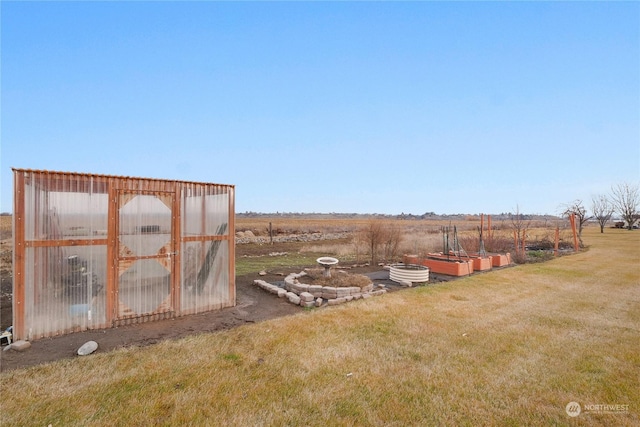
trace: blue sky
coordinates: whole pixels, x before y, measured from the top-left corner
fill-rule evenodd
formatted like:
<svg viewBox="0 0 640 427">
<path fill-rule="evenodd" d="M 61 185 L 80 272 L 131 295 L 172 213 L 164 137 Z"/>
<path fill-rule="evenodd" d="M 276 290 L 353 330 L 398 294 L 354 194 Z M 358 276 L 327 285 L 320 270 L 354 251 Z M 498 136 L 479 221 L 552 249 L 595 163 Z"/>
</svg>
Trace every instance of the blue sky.
<svg viewBox="0 0 640 427">
<path fill-rule="evenodd" d="M 612 184 L 640 182 L 640 2 L 31 2 L 1 1 L 1 210 L 12 211 L 12 167 L 211 182 L 236 185 L 236 211 L 278 212 L 435 213 L 559 213 L 562 205 L 581 198 L 588 208 L 592 195 L 609 193 Z"/>
</svg>

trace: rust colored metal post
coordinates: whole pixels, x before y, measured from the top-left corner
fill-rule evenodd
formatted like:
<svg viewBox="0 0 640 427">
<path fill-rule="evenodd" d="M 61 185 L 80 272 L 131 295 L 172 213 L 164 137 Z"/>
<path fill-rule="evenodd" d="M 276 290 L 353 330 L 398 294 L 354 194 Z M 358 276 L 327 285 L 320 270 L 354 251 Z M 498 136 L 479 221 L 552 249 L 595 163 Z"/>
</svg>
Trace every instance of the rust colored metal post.
<svg viewBox="0 0 640 427">
<path fill-rule="evenodd" d="M 487 217 L 487 221 L 488 235 L 491 242 L 493 238 L 491 224 L 491 215 L 488 215 Z"/>
<path fill-rule="evenodd" d="M 575 215 L 573 212 L 570 216 L 570 221 L 573 233 L 574 247 L 575 252 L 578 252 L 579 248 L 576 225 Z"/>
<path fill-rule="evenodd" d="M 227 191 L 229 192 L 228 208 L 229 225 L 227 235 L 229 250 L 229 262 L 228 266 L 229 270 L 229 294 L 232 306 L 236 306 L 237 303 L 236 298 L 236 285 L 235 262 L 235 186 L 230 186 Z"/>
<path fill-rule="evenodd" d="M 119 274 L 118 273 L 118 258 L 117 254 L 118 240 L 118 222 L 117 218 L 118 214 L 118 193 L 116 187 L 116 178 L 110 178 L 107 185 L 108 197 L 107 249 L 106 304 L 105 309 L 106 313 L 106 323 L 111 326 L 117 317 L 118 299 L 117 294 Z"/>
<path fill-rule="evenodd" d="M 180 312 L 181 304 L 181 286 L 182 262 L 181 258 L 182 252 L 182 235 L 183 231 L 181 227 L 182 223 L 182 213 L 181 209 L 183 186 L 171 183 L 173 187 L 172 192 L 173 197 L 171 211 L 172 209 L 171 244 L 170 252 L 171 254 L 171 288 L 170 292 L 172 296 L 171 312 Z"/>
<path fill-rule="evenodd" d="M 14 170 L 14 189 L 13 222 L 13 329 L 14 339 L 22 339 L 26 338 L 25 324 L 25 262 L 26 257 L 25 242 L 25 179 L 24 172 Z"/>
</svg>

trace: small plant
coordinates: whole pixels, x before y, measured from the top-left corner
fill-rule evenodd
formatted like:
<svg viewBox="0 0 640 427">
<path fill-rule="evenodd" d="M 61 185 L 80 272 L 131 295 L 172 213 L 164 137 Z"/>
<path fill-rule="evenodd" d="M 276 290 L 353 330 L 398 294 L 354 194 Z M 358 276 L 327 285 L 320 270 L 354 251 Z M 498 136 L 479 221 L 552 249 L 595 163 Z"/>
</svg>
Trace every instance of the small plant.
<svg viewBox="0 0 640 427">
<path fill-rule="evenodd" d="M 228 354 L 224 354 L 221 356 L 223 360 L 230 362 L 236 365 L 240 364 L 242 359 L 240 355 L 233 353 L 226 353 Z"/>
<path fill-rule="evenodd" d="M 526 262 L 542 262 L 547 261 L 553 258 L 554 256 L 553 252 L 552 251 L 540 250 L 536 250 L 534 251 L 528 251 L 526 254 Z"/>
</svg>

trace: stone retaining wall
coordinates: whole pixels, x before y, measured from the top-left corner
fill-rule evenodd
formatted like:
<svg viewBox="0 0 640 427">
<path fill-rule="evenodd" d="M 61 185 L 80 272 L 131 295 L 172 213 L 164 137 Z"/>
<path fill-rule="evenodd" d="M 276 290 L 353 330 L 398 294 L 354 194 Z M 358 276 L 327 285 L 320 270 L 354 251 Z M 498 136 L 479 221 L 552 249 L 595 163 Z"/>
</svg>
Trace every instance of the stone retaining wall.
<svg viewBox="0 0 640 427">
<path fill-rule="evenodd" d="M 288 275 L 284 280 L 284 288 L 269 283 L 263 280 L 258 279 L 254 280 L 254 284 L 269 292 L 277 295 L 281 298 L 286 298 L 293 304 L 299 305 L 303 307 L 320 307 L 326 302 L 327 305 L 336 305 L 355 300 L 368 298 L 381 295 L 387 292 L 385 285 L 379 285 L 375 287 L 372 283 L 364 287 L 333 287 L 316 285 L 312 285 L 301 283 L 299 279 L 307 275 L 304 271 L 297 274 L 293 273 Z"/>
</svg>

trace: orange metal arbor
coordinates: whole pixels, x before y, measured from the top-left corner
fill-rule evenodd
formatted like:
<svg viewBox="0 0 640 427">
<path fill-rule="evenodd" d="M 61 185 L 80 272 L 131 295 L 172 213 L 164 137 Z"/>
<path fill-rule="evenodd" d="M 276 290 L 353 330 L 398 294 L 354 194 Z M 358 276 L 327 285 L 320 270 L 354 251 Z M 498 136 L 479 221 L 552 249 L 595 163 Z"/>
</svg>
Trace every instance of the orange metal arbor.
<svg viewBox="0 0 640 427">
<path fill-rule="evenodd" d="M 14 223 L 13 332 L 16 339 L 35 339 L 72 332 L 156 320 L 212 310 L 235 305 L 234 217 L 235 186 L 229 185 L 89 174 L 14 169 Z"/>
</svg>

